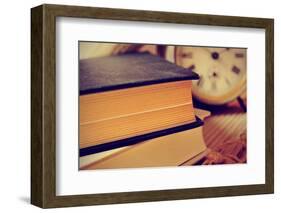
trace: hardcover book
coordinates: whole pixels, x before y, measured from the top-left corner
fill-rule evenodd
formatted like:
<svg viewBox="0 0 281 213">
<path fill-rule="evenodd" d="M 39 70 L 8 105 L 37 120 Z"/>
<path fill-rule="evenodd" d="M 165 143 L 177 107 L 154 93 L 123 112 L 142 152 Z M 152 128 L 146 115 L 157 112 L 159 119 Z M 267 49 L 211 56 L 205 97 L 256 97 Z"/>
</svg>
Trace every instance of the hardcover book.
<svg viewBox="0 0 281 213">
<path fill-rule="evenodd" d="M 80 86 L 80 156 L 83 156 L 104 151 L 134 144 L 155 138 L 191 129 L 202 125 L 202 121 L 195 116 L 192 102 L 191 87 L 191 80 L 198 80 L 198 75 L 188 69 L 182 68 L 159 57 L 148 54 L 144 54 L 136 53 L 80 60 L 79 66 Z"/>
</svg>

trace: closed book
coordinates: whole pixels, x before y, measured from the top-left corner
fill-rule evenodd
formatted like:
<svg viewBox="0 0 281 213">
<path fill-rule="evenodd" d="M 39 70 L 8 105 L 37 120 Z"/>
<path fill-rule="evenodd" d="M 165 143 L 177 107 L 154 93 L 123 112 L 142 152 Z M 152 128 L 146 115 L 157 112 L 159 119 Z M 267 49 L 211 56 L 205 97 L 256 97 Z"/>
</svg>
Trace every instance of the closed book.
<svg viewBox="0 0 281 213">
<path fill-rule="evenodd" d="M 206 146 L 203 139 L 202 126 L 195 128 L 151 139 L 131 146 L 120 148 L 115 150 L 97 154 L 86 156 L 87 159 L 80 159 L 80 169 L 84 170 L 99 169 L 133 168 L 173 166 L 179 166 L 189 161 L 205 151 L 206 150 Z M 82 166 L 83 160 L 89 163 L 86 165 Z"/>
<path fill-rule="evenodd" d="M 112 56 L 80 60 L 79 70 L 80 82 L 80 156 L 102 151 L 120 146 L 136 143 L 144 140 L 169 134 L 173 132 L 186 130 L 186 129 L 200 125 L 200 121 L 195 117 L 192 101 L 191 90 L 191 80 L 198 79 L 198 75 L 189 70 L 182 68 L 159 57 L 148 54 L 123 54 L 125 55 Z"/>
</svg>

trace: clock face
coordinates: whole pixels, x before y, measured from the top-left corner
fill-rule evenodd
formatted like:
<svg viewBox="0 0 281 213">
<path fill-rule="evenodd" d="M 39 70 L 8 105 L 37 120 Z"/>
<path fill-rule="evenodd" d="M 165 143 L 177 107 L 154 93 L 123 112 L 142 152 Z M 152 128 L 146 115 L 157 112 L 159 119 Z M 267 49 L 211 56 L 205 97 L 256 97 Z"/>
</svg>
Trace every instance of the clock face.
<svg viewBox="0 0 281 213">
<path fill-rule="evenodd" d="M 246 90 L 246 48 L 218 48 L 196 47 L 189 47 L 177 46 L 175 52 L 175 60 L 178 65 L 191 69 L 199 75 L 200 79 L 196 81 L 193 81 L 193 95 L 202 102 L 209 104 L 224 104 L 236 98 Z"/>
</svg>

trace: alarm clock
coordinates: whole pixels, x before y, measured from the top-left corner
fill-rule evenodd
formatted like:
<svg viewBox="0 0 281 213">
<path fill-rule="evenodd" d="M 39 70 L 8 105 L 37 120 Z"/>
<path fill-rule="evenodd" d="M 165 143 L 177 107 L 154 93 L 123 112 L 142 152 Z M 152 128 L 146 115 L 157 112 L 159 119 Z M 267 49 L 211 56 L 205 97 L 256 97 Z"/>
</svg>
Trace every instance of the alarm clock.
<svg viewBox="0 0 281 213">
<path fill-rule="evenodd" d="M 193 81 L 193 85 L 192 92 L 194 97 L 201 102 L 211 105 L 222 105 L 230 102 L 238 98 L 239 104 L 243 104 L 241 98 L 246 92 L 246 48 L 221 48 L 199 47 L 179 46 L 175 46 L 172 51 L 171 46 L 166 55 L 168 60 L 172 61 L 172 53 L 174 53 L 174 61 L 176 64 L 189 69 L 197 73 L 200 77 L 198 81 Z"/>
</svg>

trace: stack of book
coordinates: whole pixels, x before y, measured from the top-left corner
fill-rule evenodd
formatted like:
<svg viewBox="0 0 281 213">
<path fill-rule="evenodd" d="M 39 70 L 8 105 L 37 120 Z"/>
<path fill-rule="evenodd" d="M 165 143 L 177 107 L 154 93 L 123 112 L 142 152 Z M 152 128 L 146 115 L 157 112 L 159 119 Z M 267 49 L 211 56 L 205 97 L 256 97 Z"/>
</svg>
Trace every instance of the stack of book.
<svg viewBox="0 0 281 213">
<path fill-rule="evenodd" d="M 191 92 L 192 80 L 198 79 L 198 75 L 187 69 L 182 68 L 159 57 L 148 54 L 137 53 L 80 60 L 79 66 L 80 98 L 80 169 L 116 168 L 176 166 L 184 163 L 202 152 L 206 149 L 202 134 L 202 121 L 195 116 Z"/>
</svg>

